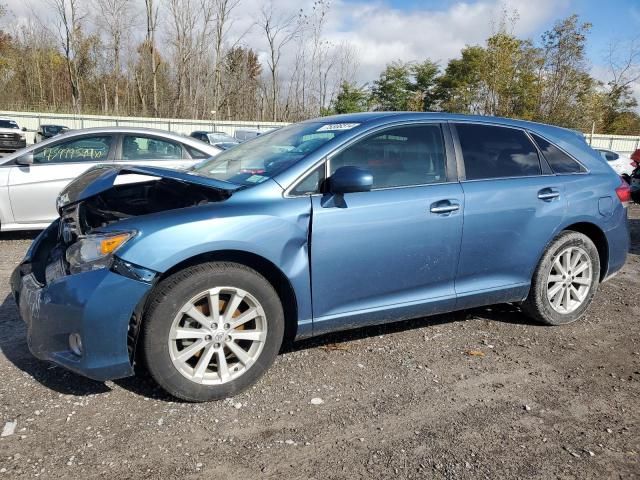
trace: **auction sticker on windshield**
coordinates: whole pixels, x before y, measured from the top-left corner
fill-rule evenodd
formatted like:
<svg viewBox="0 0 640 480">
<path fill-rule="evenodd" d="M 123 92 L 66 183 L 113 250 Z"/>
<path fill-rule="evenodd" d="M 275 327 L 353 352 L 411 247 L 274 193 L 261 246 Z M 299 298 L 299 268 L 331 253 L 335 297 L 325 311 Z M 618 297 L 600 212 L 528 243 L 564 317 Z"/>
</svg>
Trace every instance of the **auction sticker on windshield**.
<svg viewBox="0 0 640 480">
<path fill-rule="evenodd" d="M 317 132 L 326 131 L 349 130 L 354 128 L 360 125 L 359 123 L 338 123 L 334 124 L 328 124 L 324 125 L 316 130 Z"/>
</svg>

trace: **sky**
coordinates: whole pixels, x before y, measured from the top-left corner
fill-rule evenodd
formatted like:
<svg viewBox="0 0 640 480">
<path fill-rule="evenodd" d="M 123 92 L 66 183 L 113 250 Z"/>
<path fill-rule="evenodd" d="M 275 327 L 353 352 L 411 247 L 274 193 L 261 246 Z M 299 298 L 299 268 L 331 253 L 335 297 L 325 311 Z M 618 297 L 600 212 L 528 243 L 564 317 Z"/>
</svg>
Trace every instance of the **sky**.
<svg viewBox="0 0 640 480">
<path fill-rule="evenodd" d="M 457 56 L 465 45 L 480 44 L 493 32 L 502 10 L 517 11 L 519 19 L 515 25 L 514 33 L 521 37 L 538 40 L 541 33 L 550 28 L 555 21 L 574 13 L 579 14 L 582 20 L 593 24 L 587 51 L 593 75 L 603 80 L 607 80 L 606 57 L 611 43 L 628 41 L 634 37 L 640 39 L 640 0 L 374 0 L 330 0 L 331 6 L 325 35 L 337 45 L 346 40 L 355 46 L 360 66 L 357 81 L 364 83 L 375 79 L 386 64 L 394 60 L 414 61 L 429 58 L 444 66 L 448 60 Z M 257 28 L 251 28 L 260 9 L 267 0 L 241 0 L 236 12 L 232 33 L 245 33 L 244 43 L 265 55 L 264 41 Z M 46 0 L 2 0 L 13 14 L 7 21 L 19 23 L 31 10 L 39 13 L 45 24 L 50 13 Z M 272 0 L 277 11 L 294 13 L 302 9 L 309 10 L 313 0 Z M 90 0 L 81 0 L 89 10 Z M 142 34 L 144 27 L 141 23 L 138 28 Z"/>
</svg>

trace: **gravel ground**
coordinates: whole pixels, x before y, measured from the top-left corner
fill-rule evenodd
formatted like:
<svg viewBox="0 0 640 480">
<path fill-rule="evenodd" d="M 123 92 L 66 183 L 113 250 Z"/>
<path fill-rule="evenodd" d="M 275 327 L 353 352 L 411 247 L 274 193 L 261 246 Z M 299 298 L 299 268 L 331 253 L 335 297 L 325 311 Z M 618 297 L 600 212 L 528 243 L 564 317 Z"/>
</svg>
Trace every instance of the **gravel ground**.
<svg viewBox="0 0 640 480">
<path fill-rule="evenodd" d="M 172 401 L 144 377 L 104 383 L 93 382 L 31 357 L 25 342 L 25 331 L 9 293 L 9 274 L 28 247 L 30 235 L 3 235 L 0 240 L 0 427 L 10 431 L 12 422 L 16 422 L 14 433 L 0 438 L 0 477 L 11 478 L 257 478 L 631 478 L 640 478 L 640 322 L 640 207 L 631 207 L 632 249 L 623 272 L 601 288 L 587 316 L 573 325 L 557 328 L 534 325 L 511 306 L 499 306 L 331 335 L 296 344 L 292 350 L 280 355 L 271 371 L 252 389 L 228 401 L 197 405 Z"/>
</svg>

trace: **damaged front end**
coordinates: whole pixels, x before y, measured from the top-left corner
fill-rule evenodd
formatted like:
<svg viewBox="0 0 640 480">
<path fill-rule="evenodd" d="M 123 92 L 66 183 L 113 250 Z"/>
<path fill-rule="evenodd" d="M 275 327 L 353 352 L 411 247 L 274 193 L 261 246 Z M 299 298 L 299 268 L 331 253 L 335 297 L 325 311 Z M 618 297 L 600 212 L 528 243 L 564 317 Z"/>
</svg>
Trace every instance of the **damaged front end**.
<svg viewBox="0 0 640 480">
<path fill-rule="evenodd" d="M 21 316 L 27 325 L 27 338 L 30 350 L 36 357 L 52 361 L 78 373 L 99 380 L 123 377 L 133 374 L 132 356 L 138 321 L 131 321 L 139 316 L 141 308 L 156 279 L 156 272 L 118 258 L 116 252 L 139 233 L 130 227 L 118 228 L 118 223 L 129 218 L 223 201 L 230 197 L 235 186 L 175 171 L 154 168 L 99 167 L 74 180 L 61 194 L 58 201 L 60 218 L 36 238 L 23 261 L 16 269 L 11 280 L 12 288 Z"/>
</svg>

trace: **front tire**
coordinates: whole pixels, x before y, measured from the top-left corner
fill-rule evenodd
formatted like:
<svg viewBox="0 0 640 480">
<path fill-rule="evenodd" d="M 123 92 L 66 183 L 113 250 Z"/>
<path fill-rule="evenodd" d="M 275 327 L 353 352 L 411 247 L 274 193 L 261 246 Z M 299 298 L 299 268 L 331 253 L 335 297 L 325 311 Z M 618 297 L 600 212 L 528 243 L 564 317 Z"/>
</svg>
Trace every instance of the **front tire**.
<svg viewBox="0 0 640 480">
<path fill-rule="evenodd" d="M 574 322 L 583 316 L 590 304 L 598 288 L 600 273 L 600 261 L 597 249 L 593 242 L 586 236 L 578 232 L 566 231 L 560 234 L 548 247 L 535 271 L 533 278 L 529 295 L 522 305 L 523 310 L 531 317 L 541 323 L 548 325 L 562 325 Z"/>
<path fill-rule="evenodd" d="M 142 336 L 143 354 L 150 373 L 156 382 L 171 395 L 184 400 L 198 402 L 220 399 L 235 395 L 255 383 L 272 364 L 280 348 L 284 332 L 284 314 L 278 295 L 271 284 L 257 272 L 241 264 L 221 262 L 212 262 L 193 266 L 172 275 L 160 283 L 152 295 L 143 323 Z"/>
</svg>

